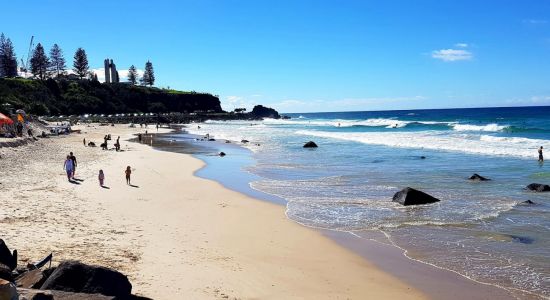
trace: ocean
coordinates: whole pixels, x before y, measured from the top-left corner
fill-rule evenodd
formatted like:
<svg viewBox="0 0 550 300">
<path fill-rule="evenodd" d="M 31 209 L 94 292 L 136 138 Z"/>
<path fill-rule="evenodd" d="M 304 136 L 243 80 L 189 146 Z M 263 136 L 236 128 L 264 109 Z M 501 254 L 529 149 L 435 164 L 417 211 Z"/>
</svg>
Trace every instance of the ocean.
<svg viewBox="0 0 550 300">
<path fill-rule="evenodd" d="M 228 140 L 246 147 L 246 158 L 241 167 L 248 186 L 254 190 L 283 200 L 288 218 L 306 226 L 348 232 L 373 231 L 382 232 L 390 243 L 405 250 L 408 257 L 443 268 L 452 270 L 477 281 L 501 286 L 512 291 L 522 291 L 550 298 L 550 193 L 535 193 L 523 189 L 530 183 L 550 184 L 550 107 L 516 107 L 512 108 L 486 108 L 285 114 L 292 119 L 253 121 L 211 121 L 188 125 L 187 132 L 196 135 L 208 135 L 218 140 Z M 414 187 L 441 199 L 439 203 L 405 208 L 391 201 L 393 194 L 405 187 Z M 537 150 L 541 146 L 549 149 L 547 162 L 539 164 Z M 492 180 L 476 183 L 466 179 L 475 172 Z M 315 149 L 303 149 L 303 143 L 312 140 L 320 146 Z M 228 174 L 221 181 L 234 181 L 236 177 Z M 224 159 L 232 160 L 230 147 Z M 239 142 L 244 139 L 251 141 L 243 145 Z M 524 204 L 529 199 L 536 204 Z"/>
</svg>

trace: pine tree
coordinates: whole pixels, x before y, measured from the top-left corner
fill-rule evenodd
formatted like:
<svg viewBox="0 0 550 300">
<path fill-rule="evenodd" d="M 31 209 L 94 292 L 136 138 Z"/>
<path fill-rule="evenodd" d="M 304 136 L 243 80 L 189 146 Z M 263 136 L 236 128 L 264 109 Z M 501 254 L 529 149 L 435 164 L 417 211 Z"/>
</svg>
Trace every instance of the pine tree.
<svg viewBox="0 0 550 300">
<path fill-rule="evenodd" d="M 9 38 L 6 39 L 3 33 L 0 36 L 0 77 L 17 77 L 17 61 L 15 51 L 12 43 Z"/>
<path fill-rule="evenodd" d="M 40 78 L 38 79 L 45 80 L 48 76 L 48 68 L 50 64 L 49 60 L 44 51 L 44 49 L 40 42 L 38 43 L 33 53 L 32 57 L 30 61 L 31 65 L 31 72 L 34 76 Z"/>
<path fill-rule="evenodd" d="M 128 71 L 128 81 L 133 85 L 135 85 L 137 83 L 137 79 L 138 75 L 137 70 L 134 65 L 131 65 Z"/>
<path fill-rule="evenodd" d="M 154 84 L 155 79 L 153 66 L 151 62 L 150 61 L 147 61 L 146 65 L 145 63 L 145 69 L 144 74 L 141 80 L 142 82 L 142 84 L 146 85 L 153 86 Z"/>
<path fill-rule="evenodd" d="M 87 76 L 89 67 L 88 62 L 87 56 L 85 50 L 81 48 L 78 48 L 75 53 L 74 58 L 73 67 L 73 71 L 82 79 Z"/>
<path fill-rule="evenodd" d="M 55 73 L 58 78 L 60 75 L 65 73 L 66 67 L 66 63 L 63 54 L 63 52 L 57 44 L 54 44 L 50 51 L 50 59 L 51 65 L 50 65 L 52 73 Z"/>
</svg>

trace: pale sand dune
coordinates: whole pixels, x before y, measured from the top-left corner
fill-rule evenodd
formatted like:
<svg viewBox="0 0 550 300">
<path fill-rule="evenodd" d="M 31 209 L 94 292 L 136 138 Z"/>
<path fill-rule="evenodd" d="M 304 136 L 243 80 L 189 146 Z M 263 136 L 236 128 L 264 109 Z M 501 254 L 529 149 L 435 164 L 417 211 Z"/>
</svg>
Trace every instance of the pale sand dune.
<svg viewBox="0 0 550 300">
<path fill-rule="evenodd" d="M 0 210 L 0 229 L 8 245 L 18 249 L 22 259 L 37 259 L 53 250 L 56 263 L 65 258 L 81 259 L 86 262 L 114 267 L 128 274 L 137 293 L 157 299 L 412 299 L 426 298 L 420 292 L 378 269 L 361 257 L 344 249 L 315 231 L 296 224 L 285 217 L 284 207 L 253 199 L 226 189 L 217 183 L 192 176 L 204 163 L 188 155 L 157 151 L 145 145 L 122 142 L 123 153 L 82 146 L 82 137 L 100 144 L 105 133 L 112 133 L 113 141 L 119 133 L 124 141 L 140 130 L 120 125 L 115 127 L 86 127 L 83 134 L 41 141 L 19 149 L 1 149 L 0 169 L 13 175 L 1 177 Z M 85 180 L 79 185 L 68 183 L 62 171 L 64 156 L 72 150 L 78 158 L 77 178 Z M 132 182 L 140 188 L 126 186 L 123 171 L 128 164 L 133 168 Z M 99 169 L 105 170 L 107 190 L 99 187 L 97 174 Z"/>
</svg>

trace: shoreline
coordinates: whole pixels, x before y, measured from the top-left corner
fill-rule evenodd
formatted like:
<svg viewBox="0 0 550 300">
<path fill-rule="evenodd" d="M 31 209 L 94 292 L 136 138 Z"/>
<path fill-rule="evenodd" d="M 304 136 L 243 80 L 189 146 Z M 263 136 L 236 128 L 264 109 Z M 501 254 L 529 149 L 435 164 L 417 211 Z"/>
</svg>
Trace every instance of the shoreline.
<svg viewBox="0 0 550 300">
<path fill-rule="evenodd" d="M 226 151 L 227 145 L 219 141 L 211 143 L 219 147 L 202 146 L 203 150 L 195 152 L 191 151 L 192 156 L 202 161 L 206 164 L 194 173 L 197 176 L 218 182 L 224 187 L 249 196 L 256 194 L 256 200 L 277 204 L 285 207 L 285 215 L 288 220 L 317 232 L 334 241 L 341 246 L 373 263 L 379 268 L 420 290 L 431 298 L 440 299 L 484 299 L 495 297 L 502 299 L 516 299 L 511 290 L 520 295 L 529 299 L 542 299 L 542 296 L 526 291 L 511 289 L 495 284 L 478 281 L 455 271 L 434 265 L 411 257 L 407 255 L 407 250 L 395 245 L 387 234 L 380 230 L 372 231 L 367 230 L 355 232 L 331 230 L 307 226 L 289 218 L 286 214 L 286 200 L 277 197 L 255 189 L 250 186 L 250 175 L 240 181 L 248 179 L 246 187 L 234 183 L 235 180 L 224 180 L 223 176 L 215 176 L 220 169 L 228 166 L 222 162 L 222 167 L 214 165 L 214 154 L 204 154 L 215 149 Z M 168 146 L 151 146 L 157 150 L 171 152 L 179 152 Z M 239 154 L 246 153 L 251 156 L 250 150 L 237 144 L 230 144 L 230 147 L 236 147 L 242 149 Z M 197 147 L 190 140 L 187 144 L 193 148 Z M 241 167 L 246 162 L 238 158 Z M 240 173 L 250 173 L 241 168 Z M 192 137 L 195 135 L 183 133 Z M 234 157 L 227 157 L 223 159 L 230 159 Z M 399 264 L 394 263 L 399 260 Z"/>
<path fill-rule="evenodd" d="M 219 183 L 192 175 L 205 163 L 188 155 L 157 151 L 148 146 L 127 142 L 138 130 L 118 125 L 114 127 L 85 127 L 85 133 L 44 140 L 16 150 L 2 150 L 7 154 L 0 162 L 13 176 L 3 186 L 7 192 L 0 197 L 5 204 L 0 214 L 0 221 L 5 231 L 3 236 L 9 246 L 20 251 L 20 263 L 33 260 L 48 251 L 54 252 L 54 263 L 67 258 L 79 259 L 83 262 L 113 267 L 128 275 L 134 286 L 134 293 L 157 299 L 191 298 L 195 299 L 302 298 L 328 299 L 344 296 L 350 298 L 393 298 L 424 299 L 425 295 L 318 233 L 288 220 L 285 216 L 283 207 L 257 200 L 227 189 Z M 121 137 L 123 152 L 106 151 L 82 146 L 82 138 L 98 142 L 106 132 Z M 76 172 L 81 184 L 68 183 L 61 169 L 64 152 L 74 151 L 80 164 Z M 135 170 L 131 178 L 136 187 L 125 186 L 122 173 L 127 164 Z M 97 182 L 97 171 L 100 167 L 105 171 L 107 189 L 101 189 Z"/>
</svg>

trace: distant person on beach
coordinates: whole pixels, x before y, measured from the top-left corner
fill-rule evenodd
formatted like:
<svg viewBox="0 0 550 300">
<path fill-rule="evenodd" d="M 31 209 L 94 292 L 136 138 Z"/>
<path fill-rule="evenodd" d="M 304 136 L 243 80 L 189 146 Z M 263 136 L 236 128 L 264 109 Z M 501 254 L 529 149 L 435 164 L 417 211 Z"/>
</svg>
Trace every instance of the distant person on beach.
<svg viewBox="0 0 550 300">
<path fill-rule="evenodd" d="M 86 140 L 84 137 L 83 142 L 84 146 L 88 145 L 86 144 Z"/>
<path fill-rule="evenodd" d="M 115 144 L 115 148 L 117 152 L 120 151 L 120 144 L 119 139 L 120 141 L 120 136 L 118 136 L 118 137 Z"/>
<path fill-rule="evenodd" d="M 77 162 L 76 158 L 73 154 L 73 152 L 70 152 L 70 156 L 69 154 L 71 161 L 72 159 L 73 164 L 72 173 L 72 179 L 74 179 L 75 171 L 77 166 Z"/>
<path fill-rule="evenodd" d="M 98 178 L 100 186 L 102 187 L 104 186 L 104 182 L 105 176 L 103 170 L 99 170 Z"/>
<path fill-rule="evenodd" d="M 539 158 L 538 160 L 539 162 L 543 162 L 544 161 L 543 154 L 543 146 L 539 146 L 541 147 L 538 150 Z"/>
<path fill-rule="evenodd" d="M 141 144 L 142 140 L 142 134 L 140 133 L 138 133 L 138 140 Z"/>
<path fill-rule="evenodd" d="M 156 127 L 157 132 L 159 128 L 159 124 L 157 122 Z"/>
<path fill-rule="evenodd" d="M 72 176 L 73 172 L 73 168 L 74 168 L 72 159 L 71 159 L 70 155 L 68 155 L 64 163 L 64 170 L 65 170 L 67 175 L 68 181 L 71 181 Z"/>
<path fill-rule="evenodd" d="M 128 165 L 125 171 L 126 181 L 129 186 L 131 183 L 130 178 L 131 180 L 131 173 L 132 173 L 130 165 L 129 167 Z"/>
</svg>

